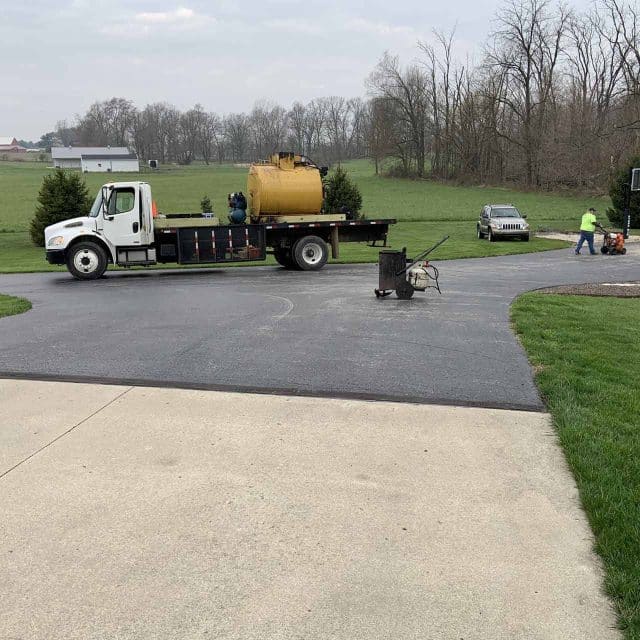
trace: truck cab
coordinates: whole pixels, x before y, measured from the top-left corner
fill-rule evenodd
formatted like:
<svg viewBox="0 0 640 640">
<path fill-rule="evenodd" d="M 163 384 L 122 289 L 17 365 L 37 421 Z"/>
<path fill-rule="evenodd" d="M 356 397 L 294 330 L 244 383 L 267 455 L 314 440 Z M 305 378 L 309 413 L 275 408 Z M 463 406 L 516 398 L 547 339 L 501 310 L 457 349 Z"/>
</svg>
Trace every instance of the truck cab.
<svg viewBox="0 0 640 640">
<path fill-rule="evenodd" d="M 102 275 L 108 264 L 145 265 L 155 264 L 154 235 L 150 184 L 142 182 L 121 182 L 106 184 L 100 189 L 87 216 L 76 218 L 51 225 L 45 229 L 46 259 L 52 264 L 66 264 L 73 275 L 81 279 L 91 279 Z"/>
</svg>

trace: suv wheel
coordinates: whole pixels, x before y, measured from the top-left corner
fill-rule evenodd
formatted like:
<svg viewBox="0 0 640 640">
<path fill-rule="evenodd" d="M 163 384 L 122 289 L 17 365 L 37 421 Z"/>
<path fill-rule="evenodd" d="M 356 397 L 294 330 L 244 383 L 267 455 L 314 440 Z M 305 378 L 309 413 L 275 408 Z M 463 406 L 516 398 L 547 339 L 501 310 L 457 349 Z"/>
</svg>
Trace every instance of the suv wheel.
<svg viewBox="0 0 640 640">
<path fill-rule="evenodd" d="M 497 239 L 491 228 L 489 228 L 488 236 L 489 242 L 495 242 Z"/>
<path fill-rule="evenodd" d="M 481 229 L 480 225 L 477 225 L 477 237 L 478 239 L 482 239 L 486 236 L 485 235 L 481 230 Z"/>
</svg>

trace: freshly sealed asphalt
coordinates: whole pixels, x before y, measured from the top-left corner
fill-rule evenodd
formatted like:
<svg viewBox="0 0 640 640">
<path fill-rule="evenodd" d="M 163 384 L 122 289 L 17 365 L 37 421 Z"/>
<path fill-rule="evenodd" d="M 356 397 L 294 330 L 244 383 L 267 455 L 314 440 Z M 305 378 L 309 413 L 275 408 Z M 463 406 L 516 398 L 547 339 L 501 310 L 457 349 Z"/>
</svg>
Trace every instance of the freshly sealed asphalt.
<svg viewBox="0 0 640 640">
<path fill-rule="evenodd" d="M 480 259 L 435 262 L 440 269 L 442 296 L 436 292 L 416 293 L 413 300 L 377 299 L 372 291 L 377 285 L 377 265 L 329 265 L 319 272 L 292 272 L 273 267 L 196 270 L 109 272 L 100 281 L 78 282 L 66 272 L 0 276 L 0 292 L 27 297 L 34 305 L 29 313 L 0 320 L 0 375 L 66 379 L 76 379 L 231 390 L 361 398 L 543 410 L 527 359 L 509 324 L 509 305 L 521 292 L 557 284 L 622 281 L 640 278 L 640 260 L 633 248 L 628 256 L 574 256 L 571 249 L 558 251 Z"/>
</svg>

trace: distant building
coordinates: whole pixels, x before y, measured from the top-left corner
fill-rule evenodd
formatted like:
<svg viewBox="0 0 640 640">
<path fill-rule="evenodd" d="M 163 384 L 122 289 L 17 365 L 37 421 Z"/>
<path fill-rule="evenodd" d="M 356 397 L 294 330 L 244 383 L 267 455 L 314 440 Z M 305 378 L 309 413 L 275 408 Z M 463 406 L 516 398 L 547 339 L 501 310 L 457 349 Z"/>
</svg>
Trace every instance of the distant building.
<svg viewBox="0 0 640 640">
<path fill-rule="evenodd" d="M 139 172 L 139 163 L 137 155 L 125 147 L 52 147 L 51 152 L 54 167 L 79 169 L 85 172 Z"/>
<path fill-rule="evenodd" d="M 15 137 L 0 137 L 0 153 L 5 152 L 15 152 L 19 153 L 26 152 L 26 148 L 19 145 Z"/>
</svg>

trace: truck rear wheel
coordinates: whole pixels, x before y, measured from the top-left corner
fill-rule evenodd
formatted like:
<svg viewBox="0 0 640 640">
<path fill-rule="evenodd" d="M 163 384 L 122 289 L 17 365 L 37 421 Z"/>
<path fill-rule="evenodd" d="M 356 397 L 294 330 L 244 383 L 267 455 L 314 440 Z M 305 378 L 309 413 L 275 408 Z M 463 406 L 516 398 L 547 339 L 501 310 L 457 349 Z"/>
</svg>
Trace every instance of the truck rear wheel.
<svg viewBox="0 0 640 640">
<path fill-rule="evenodd" d="M 293 247 L 293 258 L 297 266 L 303 270 L 319 270 L 325 265 L 328 259 L 328 247 L 324 240 L 316 236 L 306 236 L 298 240 Z"/>
<path fill-rule="evenodd" d="M 67 266 L 69 271 L 75 278 L 83 280 L 90 280 L 99 278 L 103 275 L 107 268 L 107 258 L 106 253 L 102 247 L 96 243 L 89 241 L 81 241 L 71 247 L 68 252 L 67 259 Z"/>
<path fill-rule="evenodd" d="M 287 248 L 276 248 L 273 253 L 274 257 L 279 264 L 285 268 L 290 269 L 297 268 L 292 256 L 291 250 Z"/>
</svg>

